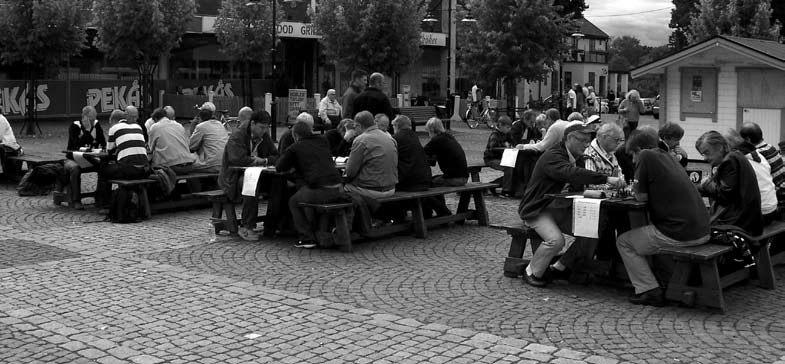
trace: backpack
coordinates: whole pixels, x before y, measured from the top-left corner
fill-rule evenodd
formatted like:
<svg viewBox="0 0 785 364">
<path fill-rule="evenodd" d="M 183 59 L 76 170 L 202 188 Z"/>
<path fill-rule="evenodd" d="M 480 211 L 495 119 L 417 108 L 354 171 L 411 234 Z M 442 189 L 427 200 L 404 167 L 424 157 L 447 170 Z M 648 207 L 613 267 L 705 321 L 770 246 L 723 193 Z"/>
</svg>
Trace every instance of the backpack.
<svg viewBox="0 0 785 364">
<path fill-rule="evenodd" d="M 710 243 L 729 246 L 732 246 L 732 251 L 718 259 L 721 271 L 731 272 L 743 268 L 748 268 L 752 267 L 756 264 L 755 255 L 751 252 L 755 247 L 751 246 L 754 242 L 753 238 L 742 229 L 736 226 L 730 225 L 716 225 L 711 227 Z"/>
<path fill-rule="evenodd" d="M 122 188 L 118 188 L 112 192 L 110 208 L 106 220 L 110 221 L 113 223 L 133 223 L 140 222 L 142 214 L 140 210 L 141 206 L 139 202 L 139 197 L 137 192 L 133 190 Z"/>
</svg>

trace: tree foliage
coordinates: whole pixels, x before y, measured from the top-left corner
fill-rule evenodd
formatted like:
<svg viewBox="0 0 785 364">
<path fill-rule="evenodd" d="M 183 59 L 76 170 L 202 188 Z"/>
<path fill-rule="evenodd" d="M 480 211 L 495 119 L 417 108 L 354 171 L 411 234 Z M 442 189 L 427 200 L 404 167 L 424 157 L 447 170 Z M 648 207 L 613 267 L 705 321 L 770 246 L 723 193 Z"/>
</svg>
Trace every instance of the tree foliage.
<svg viewBox="0 0 785 364">
<path fill-rule="evenodd" d="M 87 16 L 85 0 L 65 0 L 55 1 L 33 0 L 17 0 L 5 2 L 0 6 L 0 37 L 0 61 L 7 65 L 17 62 L 43 69 L 67 61 L 70 56 L 79 54 L 85 45 Z"/>
<path fill-rule="evenodd" d="M 691 19 L 698 11 L 699 0 L 672 0 L 674 7 L 671 11 L 671 19 L 669 23 L 669 27 L 674 29 L 669 38 L 669 45 L 676 50 L 680 50 L 688 46 L 688 42 L 686 33 L 689 28 Z"/>
<path fill-rule="evenodd" d="M 215 23 L 216 36 L 223 52 L 232 58 L 239 61 L 257 61 L 265 57 L 273 47 L 272 40 L 273 13 L 271 1 L 263 0 L 247 6 L 248 0 L 223 0 Z M 283 21 L 283 11 L 277 11 L 276 22 Z"/>
<path fill-rule="evenodd" d="M 469 25 L 461 51 L 460 64 L 462 72 L 470 78 L 488 87 L 498 79 L 506 78 L 533 81 L 543 80 L 550 70 L 560 59 L 566 48 L 563 40 L 570 23 L 568 19 L 559 15 L 548 0 L 471 0 L 471 11 L 477 22 L 474 26 Z"/>
<path fill-rule="evenodd" d="M 772 10 L 768 2 L 756 0 L 700 0 L 697 14 L 691 17 L 690 25 L 686 35 L 690 44 L 699 42 L 717 35 L 728 35 L 753 38 L 768 39 L 777 39 L 780 30 L 778 25 L 771 23 Z"/>
<path fill-rule="evenodd" d="M 771 22 L 773 23 L 777 22 L 780 27 L 780 36 L 785 38 L 785 1 L 777 0 L 771 0 L 772 16 Z"/>
<path fill-rule="evenodd" d="M 561 16 L 565 17 L 569 17 L 573 19 L 578 19 L 583 17 L 583 12 L 590 7 L 585 3 L 585 0 L 554 0 L 552 5 L 562 7 L 556 10 Z"/>
<path fill-rule="evenodd" d="M 185 32 L 187 24 L 192 20 L 195 9 L 194 0 L 153 0 L 139 1 L 117 0 L 95 0 L 93 10 L 95 16 L 94 23 L 98 31 L 97 47 L 109 57 L 113 59 L 144 60 L 148 61 L 162 55 L 168 55 L 173 48 L 180 44 L 181 37 Z"/>
<path fill-rule="evenodd" d="M 311 14 L 315 26 L 323 34 L 320 42 L 328 59 L 346 65 L 351 69 L 362 68 L 372 72 L 382 72 L 388 74 L 394 74 L 405 70 L 421 56 L 420 42 L 421 22 L 425 15 L 426 5 L 424 1 L 414 0 L 381 1 L 373 0 L 322 0 L 317 10 Z"/>
</svg>

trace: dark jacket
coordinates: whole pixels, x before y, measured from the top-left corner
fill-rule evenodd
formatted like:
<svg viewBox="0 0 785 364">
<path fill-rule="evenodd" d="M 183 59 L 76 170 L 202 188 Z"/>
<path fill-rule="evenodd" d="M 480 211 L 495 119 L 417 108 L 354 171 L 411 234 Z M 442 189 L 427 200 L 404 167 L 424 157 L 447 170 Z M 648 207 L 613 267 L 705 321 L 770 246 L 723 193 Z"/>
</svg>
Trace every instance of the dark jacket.
<svg viewBox="0 0 785 364">
<path fill-rule="evenodd" d="M 399 182 L 396 186 L 396 190 L 403 191 L 425 191 L 430 187 L 431 181 L 431 169 L 427 161 L 427 157 L 424 149 L 420 143 L 419 139 L 414 131 L 410 129 L 401 129 L 393 136 L 397 143 L 398 159 L 398 166 L 397 164 Z"/>
<path fill-rule="evenodd" d="M 516 121 L 512 123 L 512 127 L 509 134 L 510 134 L 512 141 L 514 145 L 521 144 L 528 144 L 532 141 L 537 141 L 542 140 L 543 137 L 541 133 L 537 128 L 528 126 L 524 123 L 520 121 Z"/>
<path fill-rule="evenodd" d="M 383 113 L 387 115 L 390 120 L 393 120 L 395 113 L 390 103 L 389 99 L 380 89 L 373 87 L 368 87 L 356 97 L 353 103 L 353 113 L 352 118 L 361 111 L 368 111 L 374 116 L 379 113 Z"/>
<path fill-rule="evenodd" d="M 290 145 L 294 143 L 294 140 L 293 135 L 291 129 L 287 129 L 281 136 L 279 140 L 278 147 L 278 151 L 279 155 L 283 153 Z"/>
<path fill-rule="evenodd" d="M 549 206 L 551 199 L 544 195 L 548 194 L 560 193 L 567 183 L 572 185 L 601 184 L 606 183 L 608 176 L 581 168 L 570 162 L 569 157 L 565 144 L 562 142 L 545 151 L 535 165 L 533 173 L 518 209 L 519 216 L 524 220 L 536 218 Z"/>
<path fill-rule="evenodd" d="M 218 180 L 219 185 L 229 199 L 236 202 L 240 201 L 241 193 L 241 187 L 239 181 L 243 174 L 243 170 L 237 169 L 232 169 L 229 167 L 248 167 L 254 164 L 255 158 L 252 153 L 250 121 L 241 123 L 240 127 L 231 134 L 226 144 L 223 156 L 221 169 Z"/>
<path fill-rule="evenodd" d="M 754 236 L 762 233 L 763 223 L 761 212 L 761 197 L 755 173 L 748 160 L 738 150 L 728 153 L 708 182 L 701 185 L 699 189 L 701 193 L 711 198 L 712 202 L 710 213 L 711 217 L 711 225 L 720 225 L 725 224 L 738 226 Z"/>
<path fill-rule="evenodd" d="M 439 166 L 445 178 L 460 178 L 469 176 L 467 163 L 464 150 L 452 135 L 445 133 L 438 133 L 425 145 L 424 149 L 429 159 L 429 165 L 435 165 L 437 161 Z"/>
<path fill-rule="evenodd" d="M 351 150 L 351 142 L 347 142 L 342 134 L 336 129 L 330 129 L 324 134 L 329 144 L 330 148 L 331 155 L 334 157 L 344 157 L 348 156 Z"/>
<path fill-rule="evenodd" d="M 343 109 L 343 118 L 353 118 L 356 113 L 354 111 L 354 102 L 355 98 L 359 95 L 361 91 L 359 87 L 353 84 L 345 91 L 345 92 L 341 101 L 341 105 Z"/>
<path fill-rule="evenodd" d="M 341 183 L 341 177 L 329 153 L 329 145 L 325 138 L 318 135 L 313 135 L 297 141 L 293 144 L 281 155 L 276 164 L 276 170 L 283 171 L 293 169 L 307 186 L 314 189 L 329 186 L 337 185 Z"/>
<path fill-rule="evenodd" d="M 262 158 L 266 158 L 268 165 L 274 165 L 276 161 L 280 154 L 276 147 L 274 142 L 268 133 L 265 133 L 262 137 L 261 141 L 257 143 L 255 151 L 257 157 Z"/>
<path fill-rule="evenodd" d="M 670 148 L 663 140 L 659 140 L 658 143 L 658 148 L 662 150 L 669 153 L 669 154 L 674 155 L 676 151 L 672 152 Z M 688 159 L 686 155 L 682 155 L 682 159 L 677 159 L 678 162 L 681 166 L 686 168 L 688 164 Z M 754 150 L 754 145 L 753 148 Z"/>
<path fill-rule="evenodd" d="M 87 146 L 89 145 L 91 149 L 96 148 L 105 149 L 107 144 L 104 132 L 98 120 L 94 120 L 93 127 L 89 130 L 85 130 L 82 126 L 81 121 L 77 120 L 72 123 L 69 128 L 69 134 L 68 143 L 66 149 L 69 150 L 77 150 L 81 147 Z"/>
<path fill-rule="evenodd" d="M 489 136 L 483 156 L 483 160 L 486 164 L 492 160 L 501 160 L 503 153 L 503 149 L 516 145 L 513 141 L 510 134 L 504 133 L 498 130 L 494 130 Z"/>
</svg>

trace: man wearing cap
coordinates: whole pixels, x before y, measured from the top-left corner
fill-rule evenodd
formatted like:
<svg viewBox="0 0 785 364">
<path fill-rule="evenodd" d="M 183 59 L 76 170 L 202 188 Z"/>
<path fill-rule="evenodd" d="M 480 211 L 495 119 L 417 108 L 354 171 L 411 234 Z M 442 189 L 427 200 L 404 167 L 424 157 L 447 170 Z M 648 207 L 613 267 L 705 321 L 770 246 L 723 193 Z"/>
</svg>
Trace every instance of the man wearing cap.
<svg viewBox="0 0 785 364">
<path fill-rule="evenodd" d="M 336 97 L 336 89 L 329 89 L 326 96 L 320 101 L 318 109 L 318 115 L 324 124 L 326 129 L 331 129 L 335 127 L 340 120 L 342 112 L 342 108 Z"/>
<path fill-rule="evenodd" d="M 208 106 L 204 105 L 199 109 L 198 118 L 203 121 L 195 126 L 189 140 L 189 148 L 191 152 L 196 153 L 197 159 L 194 163 L 193 170 L 200 172 L 220 172 L 223 153 L 229 134 L 221 122 L 214 117 L 214 112 Z M 251 111 L 249 107 L 247 111 L 243 108 L 244 112 Z"/>
<path fill-rule="evenodd" d="M 567 183 L 575 186 L 606 183 L 619 187 L 623 186 L 623 179 L 608 176 L 576 166 L 576 161 L 583 155 L 591 140 L 591 128 L 575 124 L 565 129 L 563 141 L 544 152 L 536 164 L 528 187 L 518 209 L 519 215 L 526 225 L 534 230 L 544 240 L 535 252 L 524 274 L 525 282 L 536 287 L 544 287 L 548 284 L 546 273 L 552 269 L 565 270 L 561 260 L 551 267 L 549 263 L 561 250 L 565 244 L 564 237 L 558 223 L 563 216 L 559 216 L 564 206 L 552 206 L 552 200 L 545 195 L 560 193 Z"/>
</svg>

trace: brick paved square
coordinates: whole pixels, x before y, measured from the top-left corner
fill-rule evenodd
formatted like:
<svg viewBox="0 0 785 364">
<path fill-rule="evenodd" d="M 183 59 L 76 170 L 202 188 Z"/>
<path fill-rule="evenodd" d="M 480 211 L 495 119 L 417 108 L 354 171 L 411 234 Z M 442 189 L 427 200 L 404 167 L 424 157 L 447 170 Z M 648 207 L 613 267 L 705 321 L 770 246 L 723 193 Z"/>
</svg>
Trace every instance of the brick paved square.
<svg viewBox="0 0 785 364">
<path fill-rule="evenodd" d="M 0 239 L 0 269 L 24 265 L 35 264 L 45 262 L 76 258 L 82 255 L 70 251 L 53 246 L 29 240 L 5 239 Z"/>
</svg>

